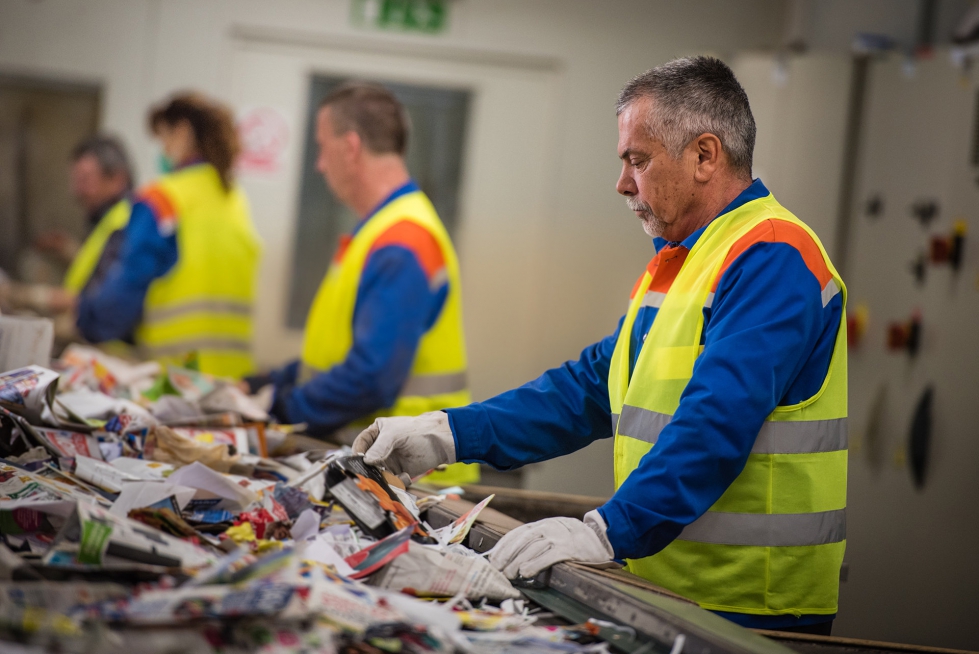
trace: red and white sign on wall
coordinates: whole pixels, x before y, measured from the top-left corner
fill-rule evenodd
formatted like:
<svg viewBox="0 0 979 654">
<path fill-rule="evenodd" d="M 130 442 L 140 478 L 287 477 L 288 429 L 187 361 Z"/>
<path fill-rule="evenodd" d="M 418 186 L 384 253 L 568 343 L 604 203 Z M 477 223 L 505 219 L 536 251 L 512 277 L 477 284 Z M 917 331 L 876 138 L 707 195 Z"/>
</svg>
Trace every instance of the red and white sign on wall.
<svg viewBox="0 0 979 654">
<path fill-rule="evenodd" d="M 244 112 L 238 123 L 238 127 L 242 150 L 238 163 L 238 170 L 245 173 L 272 174 L 281 171 L 283 155 L 287 145 L 289 134 L 289 129 L 286 119 L 280 111 L 271 107 L 264 106 L 249 109 Z"/>
</svg>

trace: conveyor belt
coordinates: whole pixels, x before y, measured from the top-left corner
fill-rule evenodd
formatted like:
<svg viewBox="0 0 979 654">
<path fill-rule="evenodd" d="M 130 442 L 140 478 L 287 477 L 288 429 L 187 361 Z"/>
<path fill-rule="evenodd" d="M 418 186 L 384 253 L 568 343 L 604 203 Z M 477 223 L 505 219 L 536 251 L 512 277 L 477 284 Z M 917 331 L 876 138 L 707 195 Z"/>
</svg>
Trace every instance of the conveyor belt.
<svg viewBox="0 0 979 654">
<path fill-rule="evenodd" d="M 619 651 L 632 653 L 713 654 L 907 654 L 978 654 L 957 650 L 852 639 L 744 629 L 699 607 L 693 603 L 624 571 L 601 571 L 574 564 L 558 564 L 552 568 L 546 588 L 523 589 L 529 599 L 573 623 L 580 623 L 592 618 L 616 624 L 618 628 L 603 629 L 599 634 Z M 597 499 L 574 496 L 563 497 L 532 492 L 472 486 L 466 488 L 466 497 L 476 499 L 494 492 L 515 502 L 530 501 L 530 508 L 522 512 L 538 519 L 552 515 L 583 515 Z M 488 506 L 470 531 L 466 544 L 477 552 L 489 551 L 506 532 L 523 523 Z M 435 528 L 448 524 L 474 505 L 466 500 L 447 500 L 428 511 L 428 522 Z M 495 506 L 505 506 L 507 502 L 494 502 Z"/>
<path fill-rule="evenodd" d="M 578 565 L 558 564 L 551 569 L 547 590 L 529 590 L 524 594 L 533 601 L 571 621 L 583 621 L 590 616 L 620 625 L 622 634 L 629 628 L 635 631 L 636 638 L 622 644 L 622 651 L 672 652 L 676 654 L 791 654 L 791 650 L 773 640 L 761 636 L 701 609 L 694 604 L 638 579 L 635 583 L 626 583 Z M 503 521 L 497 513 L 490 513 L 470 531 L 467 545 L 479 553 L 491 549 L 508 529 L 499 525 Z M 448 524 L 467 509 L 463 501 L 448 501 L 428 511 L 428 522 L 435 528 Z M 615 638 L 609 643 L 618 646 Z"/>
</svg>

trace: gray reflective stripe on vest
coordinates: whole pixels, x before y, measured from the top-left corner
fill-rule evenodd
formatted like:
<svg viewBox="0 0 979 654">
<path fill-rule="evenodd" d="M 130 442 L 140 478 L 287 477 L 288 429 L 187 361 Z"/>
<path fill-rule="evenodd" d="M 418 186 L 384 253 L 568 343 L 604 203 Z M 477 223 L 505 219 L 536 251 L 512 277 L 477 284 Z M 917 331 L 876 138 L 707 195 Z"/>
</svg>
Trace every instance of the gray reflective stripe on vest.
<svg viewBox="0 0 979 654">
<path fill-rule="evenodd" d="M 822 304 L 824 308 L 840 291 L 840 288 L 833 279 L 830 279 L 821 291 Z"/>
<path fill-rule="evenodd" d="M 755 454 L 793 454 L 831 452 L 846 449 L 848 442 L 846 418 L 824 420 L 783 422 L 779 421 L 765 421 L 756 439 L 751 452 Z M 621 415 L 612 414 L 613 430 L 617 429 L 619 434 L 652 444 L 656 443 L 661 431 L 673 418 L 669 415 L 629 405 L 623 405 Z"/>
<path fill-rule="evenodd" d="M 647 291 L 644 296 L 640 304 L 640 307 L 652 307 L 657 308 L 661 307 L 662 303 L 666 296 L 666 294 L 662 292 L 651 291 Z"/>
<path fill-rule="evenodd" d="M 241 339 L 217 337 L 215 338 L 197 338 L 174 342 L 158 346 L 142 345 L 151 357 L 179 355 L 188 352 L 204 350 L 229 350 L 249 353 L 251 349 L 251 345 L 249 339 Z"/>
<path fill-rule="evenodd" d="M 449 282 L 449 278 L 447 268 L 444 266 L 437 271 L 436 271 L 429 282 L 429 290 L 434 293 L 439 290 L 443 286 Z"/>
<path fill-rule="evenodd" d="M 685 528 L 677 539 L 712 544 L 771 547 L 811 546 L 842 542 L 846 537 L 846 509 L 830 511 L 794 514 L 756 514 L 709 511 Z"/>
<path fill-rule="evenodd" d="M 847 418 L 794 422 L 765 421 L 752 449 L 752 453 L 775 454 L 817 453 L 838 451 L 847 449 L 848 443 Z"/>
<path fill-rule="evenodd" d="M 251 315 L 251 303 L 223 300 L 201 300 L 152 309 L 144 313 L 143 323 L 151 324 L 168 320 L 190 314 L 199 313 L 228 314 L 247 317 Z"/>
<path fill-rule="evenodd" d="M 463 391 L 468 389 L 466 371 L 458 373 L 427 375 L 411 375 L 402 388 L 399 396 L 428 396 Z"/>
<path fill-rule="evenodd" d="M 629 405 L 624 405 L 618 418 L 617 423 L 618 433 L 627 436 L 652 444 L 656 442 L 661 431 L 672 420 L 670 415 L 657 412 Z"/>
<path fill-rule="evenodd" d="M 647 291 L 644 296 L 640 304 L 640 307 L 649 307 L 658 308 L 662 306 L 662 304 L 666 297 L 666 293 L 653 291 Z M 707 297 L 704 304 L 705 308 L 711 308 L 715 294 L 711 291 Z"/>
</svg>

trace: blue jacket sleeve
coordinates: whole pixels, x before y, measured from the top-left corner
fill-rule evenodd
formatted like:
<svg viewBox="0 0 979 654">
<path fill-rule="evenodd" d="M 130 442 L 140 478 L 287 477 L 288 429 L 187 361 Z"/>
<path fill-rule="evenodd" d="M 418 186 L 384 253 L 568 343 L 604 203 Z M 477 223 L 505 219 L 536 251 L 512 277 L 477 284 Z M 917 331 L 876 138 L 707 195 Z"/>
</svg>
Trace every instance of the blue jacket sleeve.
<svg viewBox="0 0 979 654">
<path fill-rule="evenodd" d="M 742 471 L 762 423 L 783 398 L 805 365 L 816 366 L 824 377 L 829 364 L 829 355 L 814 361 L 811 356 L 822 338 L 835 336 L 842 306 L 838 295 L 835 306 L 823 306 L 819 284 L 796 249 L 784 243 L 757 243 L 740 255 L 720 279 L 705 336 L 705 346 L 670 424 L 662 430 L 657 443 L 608 502 L 599 509 L 608 526 L 607 534 L 617 558 L 638 558 L 654 554 L 675 539 L 685 526 L 705 513 Z"/>
<path fill-rule="evenodd" d="M 97 343 L 126 337 L 132 333 L 141 320 L 146 293 L 153 280 L 166 274 L 177 262 L 178 254 L 176 234 L 163 235 L 158 231 L 156 218 L 147 203 L 139 202 L 134 205 L 129 222 L 125 230 L 125 239 L 120 258 L 109 270 L 103 283 L 84 292 L 79 299 L 77 325 L 80 332 L 87 340 Z"/>
<path fill-rule="evenodd" d="M 294 423 L 306 422 L 312 435 L 325 435 L 351 421 L 392 405 L 409 374 L 420 339 L 436 320 L 447 295 L 448 283 L 433 291 L 425 272 L 411 251 L 401 246 L 392 245 L 378 249 L 368 259 L 362 276 L 353 318 L 353 346 L 344 361 L 302 385 L 295 385 L 297 362 L 277 372 L 276 390 L 272 412 L 280 421 Z"/>
<path fill-rule="evenodd" d="M 498 469 L 507 470 L 574 452 L 599 439 L 611 437 L 611 415 L 607 385 L 609 366 L 622 320 L 614 334 L 585 349 L 577 361 L 570 361 L 557 368 L 548 371 L 536 380 L 483 402 L 446 411 L 456 440 L 457 458 L 461 461 L 486 463 Z"/>
</svg>

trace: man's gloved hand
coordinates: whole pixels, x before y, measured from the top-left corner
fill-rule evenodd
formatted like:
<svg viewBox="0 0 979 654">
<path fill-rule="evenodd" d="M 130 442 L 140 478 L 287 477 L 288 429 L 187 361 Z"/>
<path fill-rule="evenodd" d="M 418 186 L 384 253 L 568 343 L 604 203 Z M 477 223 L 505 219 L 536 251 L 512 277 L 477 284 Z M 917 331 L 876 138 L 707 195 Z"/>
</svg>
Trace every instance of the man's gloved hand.
<svg viewBox="0 0 979 654">
<path fill-rule="evenodd" d="M 613 549 L 606 535 L 606 524 L 596 509 L 585 514 L 583 521 L 565 517 L 549 518 L 521 526 L 507 533 L 490 552 L 488 561 L 509 579 L 534 577 L 543 570 L 563 561 L 571 561 L 593 565 L 611 562 L 614 556 Z"/>
<path fill-rule="evenodd" d="M 456 463 L 455 441 L 448 420 L 448 415 L 440 410 L 413 417 L 395 417 L 379 418 L 356 437 L 352 448 L 355 453 L 363 454 L 366 464 L 383 466 L 395 475 L 413 477 L 424 474 L 442 464 Z"/>
</svg>

